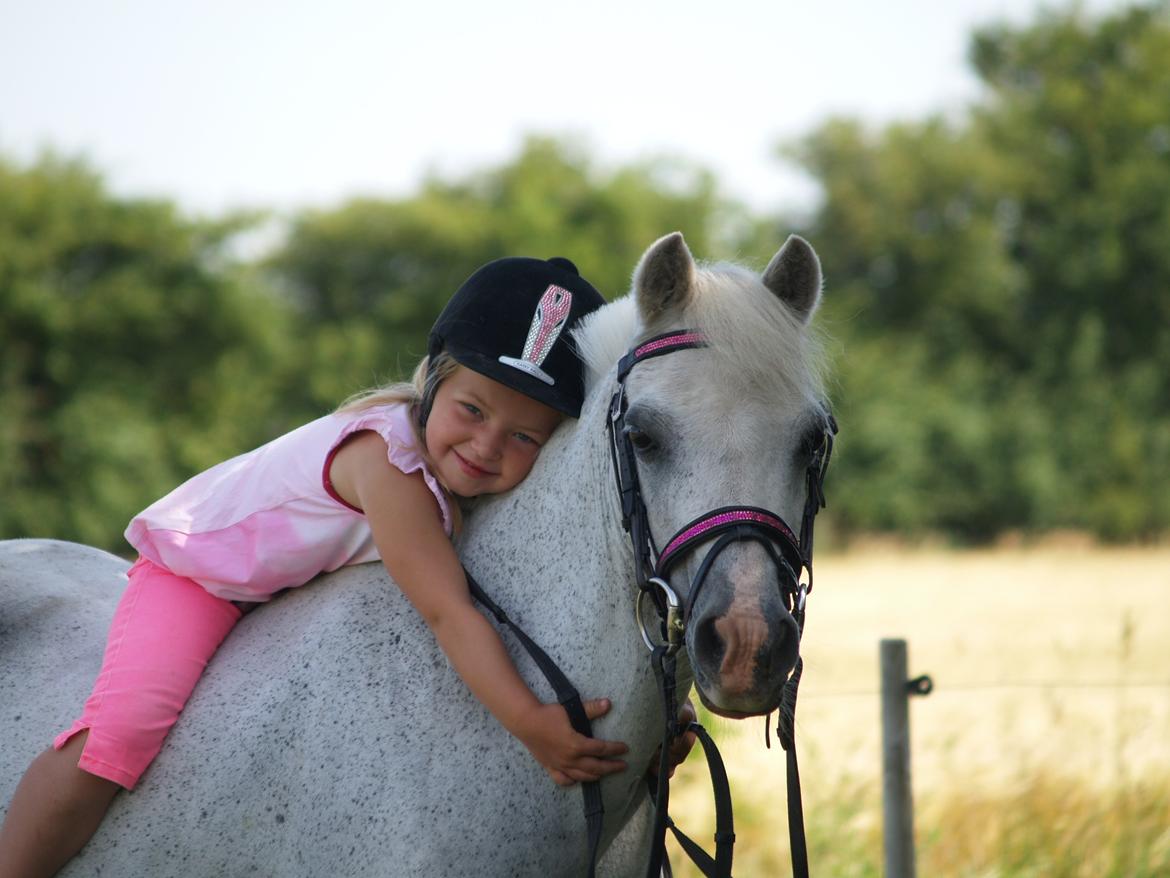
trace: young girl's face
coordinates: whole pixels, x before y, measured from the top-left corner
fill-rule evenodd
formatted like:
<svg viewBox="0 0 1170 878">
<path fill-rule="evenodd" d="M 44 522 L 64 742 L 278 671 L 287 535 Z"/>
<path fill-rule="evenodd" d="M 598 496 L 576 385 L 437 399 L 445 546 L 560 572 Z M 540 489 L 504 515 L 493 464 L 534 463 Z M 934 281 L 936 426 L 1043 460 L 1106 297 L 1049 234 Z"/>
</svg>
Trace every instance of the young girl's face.
<svg viewBox="0 0 1170 878">
<path fill-rule="evenodd" d="M 514 487 L 527 476 L 541 449 L 563 417 L 554 409 L 467 368 L 459 367 L 438 388 L 425 429 L 426 449 L 440 479 L 455 494 L 466 497 L 502 492 Z"/>
</svg>

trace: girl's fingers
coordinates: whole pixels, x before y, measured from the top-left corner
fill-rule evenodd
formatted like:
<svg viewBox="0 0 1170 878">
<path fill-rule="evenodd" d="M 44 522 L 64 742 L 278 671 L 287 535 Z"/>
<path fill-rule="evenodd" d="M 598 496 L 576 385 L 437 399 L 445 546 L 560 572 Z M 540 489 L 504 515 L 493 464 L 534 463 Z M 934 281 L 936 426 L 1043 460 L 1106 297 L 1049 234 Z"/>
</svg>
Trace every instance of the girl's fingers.
<svg viewBox="0 0 1170 878">
<path fill-rule="evenodd" d="M 555 769 L 548 769 L 549 774 L 557 785 L 564 787 L 569 787 L 575 785 L 576 781 L 566 773 Z"/>
<path fill-rule="evenodd" d="M 580 736 L 581 746 L 581 753 L 588 756 L 603 757 L 622 755 L 628 751 L 627 745 L 621 742 L 605 740 Z M 587 717 L 591 720 L 597 719 L 610 711 L 612 704 L 610 700 L 606 698 L 586 700 L 583 705 Z"/>
<path fill-rule="evenodd" d="M 585 739 L 580 748 L 580 752 L 583 757 L 603 757 L 620 756 L 628 751 L 628 746 L 621 742 L 596 739 Z"/>
<path fill-rule="evenodd" d="M 579 769 L 570 769 L 568 773 L 575 781 L 586 782 L 599 781 L 602 776 L 595 773 Z"/>
<path fill-rule="evenodd" d="M 626 763 L 618 760 L 605 760 L 589 758 L 583 758 L 574 762 L 571 766 L 567 766 L 565 770 L 570 776 L 580 780 L 576 772 L 581 772 L 591 775 L 590 779 L 598 779 L 602 776 L 626 770 Z"/>
<path fill-rule="evenodd" d="M 598 718 L 608 713 L 612 706 L 611 702 L 605 698 L 587 700 L 583 702 L 583 707 L 588 719 L 593 720 Z"/>
<path fill-rule="evenodd" d="M 696 734 L 692 732 L 688 732 L 674 741 L 671 745 L 670 750 L 671 760 L 682 761 L 690 752 L 697 740 Z"/>
</svg>

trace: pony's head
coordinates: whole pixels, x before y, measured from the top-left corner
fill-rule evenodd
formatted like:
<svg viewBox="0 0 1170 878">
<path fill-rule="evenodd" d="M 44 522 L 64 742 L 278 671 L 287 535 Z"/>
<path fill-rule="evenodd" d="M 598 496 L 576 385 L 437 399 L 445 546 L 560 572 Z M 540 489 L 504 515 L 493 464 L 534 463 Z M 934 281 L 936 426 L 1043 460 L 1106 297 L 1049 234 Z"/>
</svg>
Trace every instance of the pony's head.
<svg viewBox="0 0 1170 878">
<path fill-rule="evenodd" d="M 806 508 L 809 464 L 824 439 L 828 419 L 819 371 L 820 349 L 808 325 L 821 297 L 821 270 L 815 253 L 803 239 L 791 236 L 760 275 L 734 265 L 697 266 L 680 233 L 661 238 L 644 255 L 635 271 L 633 295 L 614 310 L 637 309 L 638 343 L 675 330 L 696 330 L 707 345 L 641 361 L 625 376 L 623 431 L 628 437 L 651 538 L 658 553 L 686 524 L 725 507 L 763 509 L 790 525 L 795 539 L 789 543 L 759 535 L 721 539 L 726 530 L 700 528 L 662 574 L 682 605 L 686 648 L 701 700 L 715 712 L 732 717 L 766 713 L 778 706 L 784 684 L 798 657 L 799 637 L 793 614 L 795 577 L 782 573 L 787 557 L 799 577 L 799 556 L 792 558 Z M 618 334 L 597 326 L 581 336 L 583 353 L 597 377 L 618 358 Z M 603 312 L 597 321 L 616 320 Z"/>
</svg>

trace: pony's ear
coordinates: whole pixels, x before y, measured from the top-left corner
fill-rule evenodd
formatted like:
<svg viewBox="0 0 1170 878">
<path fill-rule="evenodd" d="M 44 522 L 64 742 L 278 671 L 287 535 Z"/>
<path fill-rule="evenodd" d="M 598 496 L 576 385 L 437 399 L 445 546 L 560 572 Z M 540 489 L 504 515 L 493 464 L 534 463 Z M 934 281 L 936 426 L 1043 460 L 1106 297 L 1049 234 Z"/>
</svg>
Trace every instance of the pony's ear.
<svg viewBox="0 0 1170 878">
<path fill-rule="evenodd" d="M 684 308 L 692 295 L 695 276 L 695 262 L 680 232 L 674 232 L 661 238 L 648 248 L 635 269 L 633 283 L 636 301 L 645 325 L 649 325 L 668 311 Z"/>
<path fill-rule="evenodd" d="M 791 235 L 771 260 L 761 277 L 764 285 L 775 294 L 807 324 L 821 300 L 822 274 L 818 257 L 809 243 L 797 235 Z"/>
</svg>

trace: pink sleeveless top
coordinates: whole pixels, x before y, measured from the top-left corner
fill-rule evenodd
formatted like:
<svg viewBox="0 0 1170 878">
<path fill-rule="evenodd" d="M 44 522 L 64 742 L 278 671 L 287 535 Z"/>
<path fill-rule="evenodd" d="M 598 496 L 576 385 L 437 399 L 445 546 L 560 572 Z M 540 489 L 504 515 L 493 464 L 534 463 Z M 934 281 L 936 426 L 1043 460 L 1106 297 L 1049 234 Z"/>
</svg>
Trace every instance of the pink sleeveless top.
<svg viewBox="0 0 1170 878">
<path fill-rule="evenodd" d="M 282 589 L 302 585 L 321 572 L 380 559 L 364 515 L 341 499 L 329 482 L 329 464 L 344 440 L 357 431 L 374 430 L 387 442 L 389 462 L 405 474 L 420 471 L 438 503 L 436 508 L 419 510 L 419 515 L 438 514 L 447 533 L 451 533 L 451 515 L 447 498 L 418 451 L 407 404 L 377 406 L 364 411 L 332 414 L 307 424 L 255 450 L 229 460 L 195 476 L 133 518 L 125 532 L 126 540 L 143 556 L 177 574 L 191 578 L 213 594 L 231 600 L 263 602 Z"/>
</svg>

